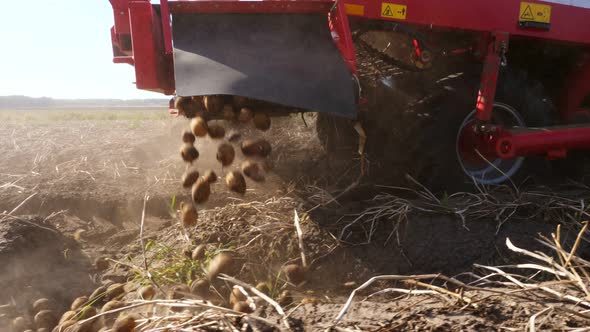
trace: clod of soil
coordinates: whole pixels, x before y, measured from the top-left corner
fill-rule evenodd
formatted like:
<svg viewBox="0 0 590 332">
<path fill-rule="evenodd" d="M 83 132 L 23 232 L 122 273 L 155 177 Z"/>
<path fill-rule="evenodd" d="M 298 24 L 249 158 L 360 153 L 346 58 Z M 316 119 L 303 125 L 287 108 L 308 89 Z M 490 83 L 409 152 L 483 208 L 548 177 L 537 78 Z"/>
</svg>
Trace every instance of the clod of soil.
<svg viewBox="0 0 590 332">
<path fill-rule="evenodd" d="M 151 285 L 147 285 L 142 287 L 138 290 L 138 293 L 139 295 L 142 299 L 147 300 L 151 300 L 155 297 L 156 291 L 155 287 Z"/>
<path fill-rule="evenodd" d="M 271 124 L 271 120 L 267 113 L 261 112 L 255 112 L 253 120 L 255 127 L 260 130 L 265 131 L 269 129 L 270 129 Z"/>
<path fill-rule="evenodd" d="M 88 301 L 88 297 L 86 296 L 82 296 L 77 298 L 71 303 L 70 310 L 75 311 L 79 309 L 85 305 Z"/>
<path fill-rule="evenodd" d="M 112 328 L 113 332 L 131 332 L 135 329 L 136 323 L 135 318 L 131 316 L 122 316 L 116 320 Z"/>
<path fill-rule="evenodd" d="M 223 119 L 227 121 L 234 121 L 236 116 L 232 106 L 230 105 L 225 105 L 222 111 L 222 115 Z"/>
<path fill-rule="evenodd" d="M 230 166 L 233 161 L 235 157 L 235 152 L 233 146 L 227 143 L 222 143 L 224 144 L 219 145 L 216 157 L 219 162 L 224 166 Z"/>
<path fill-rule="evenodd" d="M 233 305 L 233 310 L 239 312 L 246 313 L 246 314 L 254 312 L 250 306 L 247 302 L 241 301 L 239 301 Z"/>
<path fill-rule="evenodd" d="M 206 246 L 202 244 L 200 244 L 193 250 L 191 254 L 191 258 L 196 261 L 199 261 L 205 258 L 206 248 Z"/>
<path fill-rule="evenodd" d="M 191 120 L 190 125 L 191 130 L 193 134 L 197 137 L 202 137 L 206 136 L 208 132 L 208 128 L 207 123 L 202 117 L 196 117 Z"/>
<path fill-rule="evenodd" d="M 305 269 L 301 266 L 297 264 L 288 264 L 283 267 L 282 270 L 288 281 L 296 285 L 297 285 L 305 281 Z"/>
<path fill-rule="evenodd" d="M 188 118 L 194 118 L 198 110 L 198 104 L 197 104 L 193 101 L 191 97 L 177 97 L 175 100 L 175 107 L 178 111 L 180 115 L 183 115 Z"/>
<path fill-rule="evenodd" d="M 205 203 L 209 198 L 211 191 L 209 182 L 203 178 L 199 178 L 193 186 L 192 189 L 191 193 L 192 197 L 194 203 L 197 204 Z"/>
<path fill-rule="evenodd" d="M 107 288 L 106 298 L 108 301 L 116 299 L 116 298 L 125 293 L 124 284 L 118 283 L 114 283 Z"/>
<path fill-rule="evenodd" d="M 216 124 L 210 124 L 212 125 L 208 125 L 208 132 L 209 136 L 213 139 L 220 139 L 224 137 L 225 135 L 225 129 L 223 126 Z"/>
<path fill-rule="evenodd" d="M 186 297 L 190 292 L 190 290 L 188 286 L 183 284 L 173 286 L 168 292 L 167 297 L 170 300 L 181 299 Z"/>
<path fill-rule="evenodd" d="M 197 223 L 198 219 L 198 214 L 196 209 L 192 203 L 181 202 L 180 204 L 181 216 L 181 222 L 183 227 L 186 228 L 194 227 Z"/>
<path fill-rule="evenodd" d="M 253 114 L 253 112 L 250 108 L 244 107 L 242 108 L 241 108 L 238 116 L 238 120 L 242 123 L 246 123 L 252 120 L 254 112 Z"/>
<path fill-rule="evenodd" d="M 216 95 L 210 95 L 208 96 L 204 96 L 203 98 L 203 102 L 204 106 L 207 111 L 212 113 L 216 113 L 221 111 L 224 105 L 224 101 L 222 96 Z"/>
<path fill-rule="evenodd" d="M 245 194 L 246 190 L 246 182 L 244 177 L 240 172 L 236 171 L 230 171 L 226 176 L 226 184 L 230 190 L 240 194 Z"/>
<path fill-rule="evenodd" d="M 201 280 L 195 280 L 191 283 L 190 288 L 190 292 L 193 294 L 202 298 L 207 298 L 209 294 L 209 290 L 210 284 L 208 280 L 204 279 L 199 279 Z"/>
<path fill-rule="evenodd" d="M 192 187 L 194 183 L 198 180 L 200 173 L 196 170 L 188 170 L 183 173 L 183 174 L 181 178 L 183 188 L 188 188 Z"/>
<path fill-rule="evenodd" d="M 98 257 L 97 259 L 96 257 L 94 264 L 95 268 L 99 271 L 103 271 L 109 268 L 109 260 L 105 257 Z"/>
<path fill-rule="evenodd" d="M 199 153 L 197 149 L 191 144 L 183 144 L 183 145 L 180 150 L 180 154 L 182 158 L 185 162 L 191 163 L 199 157 Z"/>
<path fill-rule="evenodd" d="M 37 313 L 42 310 L 48 310 L 55 309 L 55 303 L 47 298 L 40 298 L 33 303 L 33 313 Z"/>
<path fill-rule="evenodd" d="M 251 139 L 247 139 L 242 142 L 241 147 L 242 153 L 246 156 L 252 157 L 257 156 L 262 157 L 266 157 L 272 152 L 272 148 L 269 142 L 263 139 L 257 139 L 255 140 Z"/>
<path fill-rule="evenodd" d="M 290 292 L 291 291 L 285 290 L 279 295 L 279 297 L 277 301 L 281 306 L 285 306 L 290 304 L 293 302 L 293 298 Z"/>
<path fill-rule="evenodd" d="M 195 136 L 189 131 L 183 131 L 182 136 L 182 141 L 185 143 L 190 144 L 194 144 L 195 140 Z"/>
<path fill-rule="evenodd" d="M 217 174 L 213 171 L 211 170 L 207 170 L 204 174 L 203 177 L 205 180 L 211 184 L 216 182 L 218 177 L 217 178 Z"/>
<path fill-rule="evenodd" d="M 47 328 L 52 329 L 56 326 L 58 321 L 54 312 L 50 310 L 43 310 L 39 312 L 34 316 L 35 327 L 40 328 Z"/>
<path fill-rule="evenodd" d="M 207 271 L 208 277 L 211 280 L 218 276 L 221 273 L 229 273 L 233 266 L 234 262 L 232 257 L 229 253 L 223 252 L 213 258 L 209 264 Z"/>
<path fill-rule="evenodd" d="M 265 179 L 264 175 L 259 166 L 256 162 L 251 161 L 247 160 L 249 161 L 244 161 L 241 166 L 241 169 L 244 174 L 250 178 L 255 181 L 260 182 L 264 181 Z"/>
</svg>

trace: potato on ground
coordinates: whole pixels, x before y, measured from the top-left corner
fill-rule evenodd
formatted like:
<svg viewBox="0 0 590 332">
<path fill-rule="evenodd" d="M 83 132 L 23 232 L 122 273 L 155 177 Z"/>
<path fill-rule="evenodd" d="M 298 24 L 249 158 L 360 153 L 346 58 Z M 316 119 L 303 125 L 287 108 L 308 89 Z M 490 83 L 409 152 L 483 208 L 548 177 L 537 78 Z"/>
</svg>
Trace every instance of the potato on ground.
<svg viewBox="0 0 590 332">
<path fill-rule="evenodd" d="M 209 198 L 211 192 L 210 188 L 210 184 L 207 180 L 202 177 L 195 181 L 197 182 L 193 185 L 191 194 L 194 203 L 197 204 L 205 203 Z"/>
<path fill-rule="evenodd" d="M 226 184 L 230 190 L 240 194 L 245 194 L 246 190 L 246 182 L 244 177 L 240 172 L 236 171 L 230 171 L 226 176 Z"/>
<path fill-rule="evenodd" d="M 37 313 L 42 310 L 50 310 L 55 308 L 55 303 L 52 301 L 46 298 L 40 298 L 33 303 L 33 313 Z"/>
<path fill-rule="evenodd" d="M 35 326 L 38 328 L 48 328 L 52 329 L 57 325 L 58 321 L 54 312 L 50 310 L 41 310 L 41 311 L 37 313 L 34 317 Z"/>
<path fill-rule="evenodd" d="M 229 273 L 233 267 L 234 261 L 230 253 L 222 252 L 213 258 L 209 264 L 207 272 L 209 279 L 213 279 L 222 273 Z"/>
<path fill-rule="evenodd" d="M 196 209 L 192 203 L 181 202 L 180 204 L 181 216 L 181 222 L 183 227 L 186 228 L 194 227 L 197 223 L 198 219 L 198 214 Z"/>
<path fill-rule="evenodd" d="M 284 274 L 287 278 L 287 280 L 296 285 L 300 284 L 301 283 L 305 280 L 305 269 L 301 266 L 297 264 L 288 264 L 283 267 L 282 270 Z"/>
<path fill-rule="evenodd" d="M 119 317 L 115 322 L 112 329 L 113 332 L 133 332 L 136 326 L 136 322 L 134 317 L 127 315 L 125 316 Z"/>
<path fill-rule="evenodd" d="M 190 292 L 193 294 L 198 296 L 202 298 L 206 298 L 208 297 L 210 293 L 209 288 L 210 288 L 210 284 L 208 280 L 204 279 L 198 279 L 200 280 L 195 280 L 191 283 L 190 288 Z"/>
<path fill-rule="evenodd" d="M 206 254 L 206 246 L 203 244 L 199 244 L 191 253 L 191 259 L 197 261 L 199 261 L 205 258 Z"/>
</svg>

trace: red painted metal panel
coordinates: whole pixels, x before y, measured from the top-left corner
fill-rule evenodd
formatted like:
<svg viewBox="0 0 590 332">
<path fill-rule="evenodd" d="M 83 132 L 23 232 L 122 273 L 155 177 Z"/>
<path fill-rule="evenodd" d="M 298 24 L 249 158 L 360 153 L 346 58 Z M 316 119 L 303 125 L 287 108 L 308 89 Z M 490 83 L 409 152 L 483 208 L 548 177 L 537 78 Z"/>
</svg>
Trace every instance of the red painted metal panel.
<svg viewBox="0 0 590 332">
<path fill-rule="evenodd" d="M 265 14 L 278 13 L 282 14 L 293 13 L 328 13 L 334 4 L 332 1 L 315 0 L 311 1 L 287 1 L 283 0 L 261 1 L 237 1 L 233 0 L 197 1 L 169 1 L 170 13 L 175 14 L 202 13 L 260 13 Z"/>
<path fill-rule="evenodd" d="M 518 26 L 519 10 L 521 1 L 515 0 L 472 0 L 468 1 L 462 0 L 395 0 L 373 1 L 363 0 L 343 0 L 347 4 L 356 4 L 365 6 L 363 18 L 389 20 L 435 27 L 443 27 L 477 31 L 501 31 L 516 35 L 580 43 L 590 43 L 590 9 L 536 1 L 532 0 L 526 2 L 537 3 L 551 6 L 551 25 L 549 31 L 534 29 L 523 29 Z M 407 6 L 406 20 L 395 20 L 381 16 L 381 6 L 383 2 L 398 4 Z"/>
</svg>

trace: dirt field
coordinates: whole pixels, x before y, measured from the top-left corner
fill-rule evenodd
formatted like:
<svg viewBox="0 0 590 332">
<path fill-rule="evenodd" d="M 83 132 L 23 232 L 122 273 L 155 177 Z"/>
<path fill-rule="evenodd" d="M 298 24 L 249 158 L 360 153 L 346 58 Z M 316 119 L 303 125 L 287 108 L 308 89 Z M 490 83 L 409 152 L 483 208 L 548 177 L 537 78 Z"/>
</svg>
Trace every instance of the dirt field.
<svg viewBox="0 0 590 332">
<path fill-rule="evenodd" d="M 580 184 L 522 190 L 481 188 L 471 193 L 435 195 L 408 180 L 408 189 L 362 184 L 343 192 L 350 172 L 359 172 L 358 159 L 341 165 L 326 155 L 315 135 L 314 116 L 276 118 L 270 131 L 260 134 L 246 127 L 236 128 L 243 136 L 261 135 L 273 142 L 272 169 L 261 184 L 249 181 L 246 195 L 230 194 L 222 180 L 212 185 L 211 199 L 200 207 L 198 225 L 186 230 L 178 223 L 179 202 L 190 200 L 190 193 L 182 188 L 179 181 L 186 167 L 178 153 L 181 129 L 188 125 L 185 119 L 170 118 L 165 110 L 31 110 L 0 113 L 0 212 L 0 264 L 0 331 L 10 330 L 16 316 L 33 321 L 32 301 L 45 296 L 53 301 L 53 311 L 59 317 L 76 297 L 87 296 L 99 286 L 121 283 L 126 291 L 116 298 L 135 307 L 126 309 L 136 315 L 140 330 L 190 331 L 195 330 L 268 330 L 407 331 L 509 331 L 534 330 L 587 331 L 590 323 L 588 296 L 587 251 L 585 235 L 575 241 L 587 215 L 586 204 L 590 191 Z M 214 306 L 225 306 L 235 280 L 210 280 L 214 290 L 207 304 L 198 304 L 193 293 L 170 296 L 172 288 L 204 277 L 206 266 L 219 251 L 233 254 L 233 264 L 227 273 L 242 282 L 257 310 L 247 317 Z M 216 143 L 207 138 L 197 142 L 200 155 L 196 165 L 201 172 L 212 168 L 221 178 L 244 158 L 239 154 L 235 164 L 223 170 L 215 159 Z M 289 264 L 308 265 L 303 284 L 294 285 L 282 268 Z M 337 318 L 352 291 L 374 276 L 390 276 L 358 291 L 346 314 Z M 154 302 L 138 301 L 136 289 L 153 282 L 157 290 Z M 246 287 L 266 282 L 268 296 L 280 302 L 279 310 Z M 183 252 L 204 243 L 207 256 L 200 263 L 186 257 Z M 95 259 L 105 259 L 109 268 L 98 270 Z M 302 228 L 301 238 L 296 234 L 295 213 Z M 86 304 L 100 310 L 102 300 Z M 507 237 L 517 247 L 527 251 L 507 247 Z M 288 290 L 292 301 L 280 296 Z M 552 242 L 551 232 L 560 238 Z"/>
</svg>

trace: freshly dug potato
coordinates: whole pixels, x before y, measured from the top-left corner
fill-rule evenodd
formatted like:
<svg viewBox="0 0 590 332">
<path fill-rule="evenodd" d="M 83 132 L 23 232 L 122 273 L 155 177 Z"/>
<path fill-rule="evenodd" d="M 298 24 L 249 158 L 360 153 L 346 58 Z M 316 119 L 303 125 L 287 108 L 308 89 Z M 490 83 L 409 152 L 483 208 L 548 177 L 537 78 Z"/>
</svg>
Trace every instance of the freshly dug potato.
<svg viewBox="0 0 590 332">
<path fill-rule="evenodd" d="M 38 328 L 47 328 L 52 329 L 57 325 L 58 321 L 54 312 L 50 310 L 41 310 L 41 311 L 37 313 L 34 317 L 35 326 Z"/>
<path fill-rule="evenodd" d="M 219 145 L 216 157 L 218 161 L 223 165 L 221 166 L 227 166 L 231 165 L 235 157 L 235 152 L 233 146 L 227 143 L 222 143 L 224 144 Z"/>
<path fill-rule="evenodd" d="M 247 302 L 243 301 L 238 301 L 240 302 L 236 302 L 233 306 L 233 310 L 239 312 L 249 314 L 247 313 L 252 313 L 253 311 L 249 304 Z"/>
<path fill-rule="evenodd" d="M 190 125 L 191 130 L 193 134 L 197 137 L 203 137 L 207 135 L 208 129 L 207 122 L 201 117 L 196 117 L 191 120 Z"/>
<path fill-rule="evenodd" d="M 199 153 L 197 149 L 191 144 L 185 144 L 181 147 L 180 151 L 180 155 L 184 161 L 192 164 L 194 160 L 198 159 L 199 155 Z"/>
<path fill-rule="evenodd" d="M 50 310 L 55 308 L 55 303 L 52 301 L 46 298 L 40 298 L 33 303 L 33 313 L 37 313 L 42 310 Z"/>
<path fill-rule="evenodd" d="M 241 108 L 238 116 L 238 120 L 242 123 L 246 123 L 252 120 L 254 112 L 249 108 L 245 107 Z"/>
<path fill-rule="evenodd" d="M 55 332 L 56 332 L 56 330 L 60 332 L 67 332 L 76 331 L 79 329 L 71 328 L 71 327 L 75 325 L 77 322 L 76 320 L 72 319 L 70 320 L 66 320 L 62 322 L 59 323 L 57 327 L 52 331 Z"/>
<path fill-rule="evenodd" d="M 288 264 L 283 267 L 282 270 L 284 274 L 287 278 L 287 280 L 296 285 L 300 284 L 301 283 L 305 280 L 305 269 L 301 266 L 297 264 Z"/>
<path fill-rule="evenodd" d="M 235 288 L 233 288 L 231 293 L 230 294 L 229 301 L 230 305 L 234 305 L 239 302 L 248 300 L 247 299 L 247 298 L 239 289 Z"/>
<path fill-rule="evenodd" d="M 182 141 L 185 143 L 190 144 L 194 144 L 196 138 L 195 137 L 193 133 L 189 131 L 184 131 L 182 134 Z"/>
<path fill-rule="evenodd" d="M 226 273 L 230 272 L 230 271 L 233 266 L 233 259 L 230 254 L 226 252 L 222 252 L 213 258 L 209 264 L 207 271 L 208 277 L 210 280 L 215 278 L 221 273 Z"/>
<path fill-rule="evenodd" d="M 134 317 L 127 315 L 125 316 L 119 317 L 115 322 L 112 329 L 113 332 L 133 332 L 136 326 L 136 322 Z"/>
<path fill-rule="evenodd" d="M 123 302 L 117 300 L 113 300 L 108 302 L 102 307 L 101 312 L 101 313 L 105 313 L 110 311 L 124 307 L 126 304 Z M 103 321 L 105 325 L 109 326 L 113 324 L 113 323 L 119 314 L 118 311 L 117 313 L 113 313 L 107 314 L 102 317 L 104 317 Z"/>
<path fill-rule="evenodd" d="M 18 316 L 20 317 L 16 317 L 12 322 L 12 326 L 15 332 L 16 331 L 21 332 L 26 330 L 30 328 L 28 327 L 31 327 L 31 322 L 25 318 Z"/>
<path fill-rule="evenodd" d="M 211 184 L 216 182 L 217 180 L 217 176 L 215 172 L 211 170 L 207 170 L 204 174 L 203 177 L 205 180 Z"/>
<path fill-rule="evenodd" d="M 188 188 L 192 187 L 194 183 L 198 180 L 200 173 L 196 170 L 188 170 L 183 173 L 181 180 L 182 181 L 182 185 L 184 188 Z"/>
<path fill-rule="evenodd" d="M 226 176 L 226 184 L 230 190 L 240 194 L 245 194 L 246 190 L 246 183 L 245 179 L 241 173 L 237 171 L 230 171 Z"/>
<path fill-rule="evenodd" d="M 76 314 L 76 311 L 73 311 L 69 310 L 71 311 L 66 311 L 61 317 L 59 321 L 59 325 L 60 324 L 66 321 L 71 320 L 73 319 Z"/>
<path fill-rule="evenodd" d="M 230 105 L 225 105 L 222 111 L 222 115 L 223 119 L 227 121 L 231 121 L 235 120 L 236 116 L 232 106 Z"/>
<path fill-rule="evenodd" d="M 170 300 L 181 299 L 186 297 L 190 292 L 190 290 L 188 286 L 184 284 L 179 284 L 174 286 L 168 291 L 167 298 Z"/>
<path fill-rule="evenodd" d="M 104 297 L 107 290 L 107 287 L 105 286 L 99 286 L 93 291 L 89 297 L 89 300 L 95 303 L 100 303 L 104 301 Z"/>
<path fill-rule="evenodd" d="M 183 227 L 186 228 L 193 227 L 197 224 L 198 218 L 198 214 L 196 209 L 192 203 L 181 202 L 180 204 L 181 216 L 181 222 Z"/>
<path fill-rule="evenodd" d="M 255 181 L 260 182 L 264 181 L 265 179 L 264 175 L 257 163 L 256 163 L 252 161 L 246 161 L 242 163 L 241 168 L 242 172 L 247 176 Z"/>
<path fill-rule="evenodd" d="M 291 304 L 293 301 L 292 295 L 291 294 L 288 290 L 284 290 L 279 296 L 278 301 L 277 301 L 279 305 L 284 306 Z"/>
<path fill-rule="evenodd" d="M 210 124 L 212 125 L 208 125 L 208 132 L 209 136 L 213 139 L 220 139 L 224 137 L 225 135 L 225 130 L 223 126 L 216 124 Z"/>
<path fill-rule="evenodd" d="M 140 288 L 139 287 L 138 293 L 142 299 L 147 300 L 151 300 L 155 297 L 156 293 L 156 290 L 154 286 L 150 285 L 147 285 Z"/>
<path fill-rule="evenodd" d="M 109 262 L 107 258 L 105 257 L 97 257 L 94 262 L 94 264 L 95 268 L 99 271 L 103 271 L 109 268 Z"/>
<path fill-rule="evenodd" d="M 267 282 L 261 282 L 256 285 L 256 289 L 263 293 L 267 295 L 270 293 L 270 288 Z"/>
<path fill-rule="evenodd" d="M 114 283 L 107 288 L 107 292 L 105 296 L 105 299 L 109 301 L 114 299 L 125 293 L 124 284 L 118 283 Z"/>
<path fill-rule="evenodd" d="M 196 114 L 199 109 L 199 105 L 193 101 L 194 100 L 190 97 L 177 97 L 175 100 L 175 108 L 178 110 L 179 114 L 184 116 L 188 118 L 193 118 Z"/>
<path fill-rule="evenodd" d="M 197 261 L 201 260 L 205 258 L 206 251 L 206 247 L 204 244 L 200 244 L 192 251 L 191 256 L 192 259 Z"/>
<path fill-rule="evenodd" d="M 88 297 L 86 296 L 82 296 L 77 298 L 72 302 L 70 309 L 70 310 L 75 311 L 79 309 L 85 305 L 88 301 Z"/>
<path fill-rule="evenodd" d="M 193 202 L 196 204 L 200 204 L 206 202 L 209 198 L 211 192 L 210 187 L 210 183 L 202 177 L 197 180 L 195 184 L 193 185 L 191 194 L 192 196 Z"/>
<path fill-rule="evenodd" d="M 82 308 L 83 309 L 79 312 L 81 313 L 80 318 L 82 320 L 95 316 L 98 312 L 96 308 L 92 306 L 89 306 Z"/>
<path fill-rule="evenodd" d="M 265 131 L 269 129 L 271 125 L 271 121 L 269 115 L 263 112 L 255 112 L 253 120 L 255 127 L 260 130 Z"/>
<path fill-rule="evenodd" d="M 199 279 L 201 280 L 195 280 L 191 283 L 190 288 L 190 292 L 193 294 L 198 296 L 202 298 L 207 298 L 210 293 L 209 290 L 210 284 L 208 280 L 204 279 Z"/>
<path fill-rule="evenodd" d="M 203 102 L 204 106 L 207 111 L 212 113 L 216 113 L 221 111 L 224 105 L 224 101 L 222 96 L 216 95 L 209 95 L 203 97 Z"/>
<path fill-rule="evenodd" d="M 272 150 L 271 146 L 269 142 L 263 139 L 257 139 L 255 140 L 249 139 L 242 141 L 241 147 L 242 153 L 246 156 L 253 156 L 266 157 L 270 154 Z"/>
</svg>

